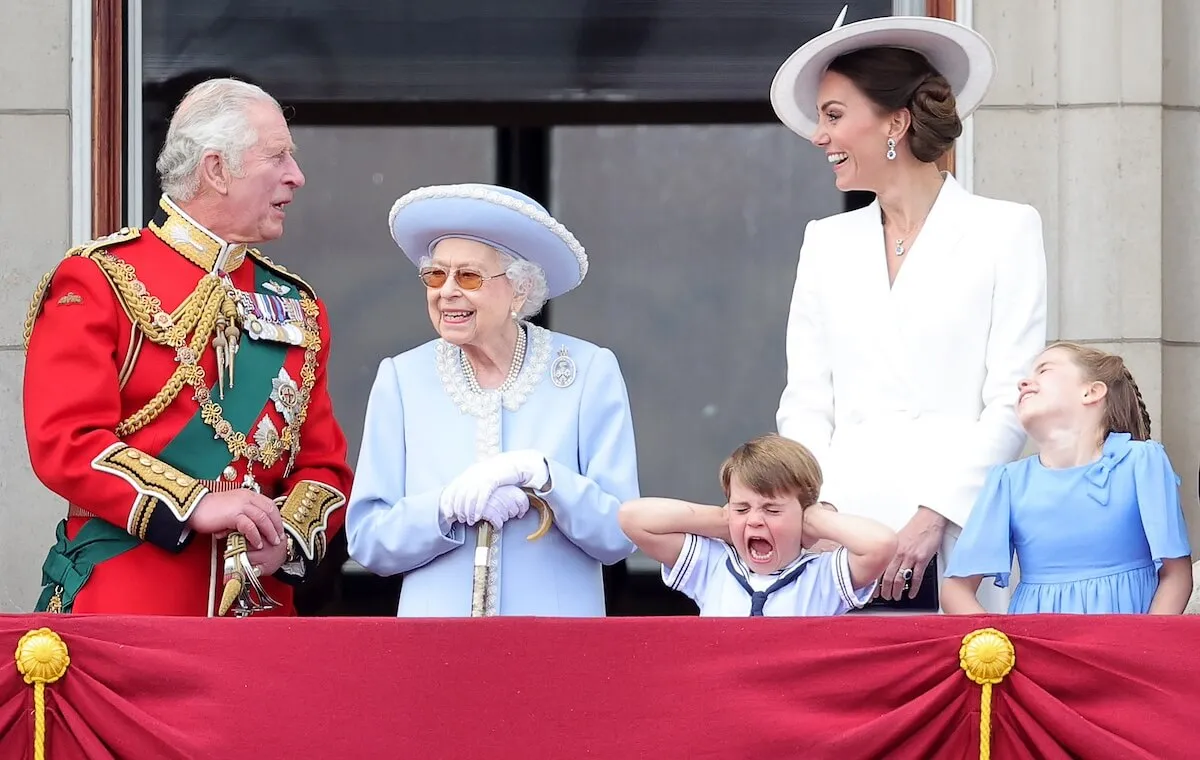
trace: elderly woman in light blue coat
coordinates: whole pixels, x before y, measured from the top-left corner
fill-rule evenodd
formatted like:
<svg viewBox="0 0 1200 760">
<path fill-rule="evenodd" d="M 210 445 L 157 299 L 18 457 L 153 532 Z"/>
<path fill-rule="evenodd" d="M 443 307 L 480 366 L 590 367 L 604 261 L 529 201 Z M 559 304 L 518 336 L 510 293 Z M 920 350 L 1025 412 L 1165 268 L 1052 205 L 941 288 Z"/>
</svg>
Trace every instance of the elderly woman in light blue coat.
<svg viewBox="0 0 1200 760">
<path fill-rule="evenodd" d="M 548 299 L 577 288 L 587 274 L 588 260 L 581 243 L 537 202 L 511 189 L 479 184 L 421 187 L 397 200 L 389 219 L 393 239 L 418 269 L 426 287 L 429 316 L 440 338 L 381 362 L 369 399 L 362 443 L 346 524 L 350 556 L 378 575 L 405 574 L 397 614 L 402 617 L 457 617 L 479 615 L 604 616 L 602 566 L 625 559 L 635 549 L 617 524 L 618 505 L 639 495 L 633 426 L 626 388 L 617 360 L 611 350 L 528 323 Z M 537 539 L 539 509 L 530 509 L 530 499 L 553 515 L 549 532 Z M 479 609 L 481 569 L 486 577 L 486 610 Z"/>
</svg>

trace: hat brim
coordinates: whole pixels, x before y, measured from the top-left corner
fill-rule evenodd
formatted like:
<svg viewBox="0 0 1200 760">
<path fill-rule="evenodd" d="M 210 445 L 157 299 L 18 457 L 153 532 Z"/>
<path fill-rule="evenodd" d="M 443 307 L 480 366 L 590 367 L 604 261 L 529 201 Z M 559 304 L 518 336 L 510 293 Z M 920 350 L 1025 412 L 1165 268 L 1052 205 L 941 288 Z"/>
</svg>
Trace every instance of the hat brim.
<svg viewBox="0 0 1200 760">
<path fill-rule="evenodd" d="M 542 268 L 546 277 L 549 298 L 556 298 L 580 285 L 587 273 L 587 256 L 582 246 L 564 226 L 535 204 L 484 185 L 452 185 L 424 188 L 412 191 L 397 201 L 389 215 L 389 226 L 393 239 L 413 264 L 419 266 L 422 257 L 431 256 L 437 243 L 448 238 L 465 238 L 487 244 L 515 257 L 533 262 Z"/>
<path fill-rule="evenodd" d="M 952 21 L 929 17 L 880 17 L 838 27 L 815 38 L 798 49 L 779 68 L 771 85 L 770 98 L 777 117 L 790 129 L 809 140 L 815 134 L 819 119 L 817 99 L 820 82 L 829 64 L 840 55 L 868 47 L 896 47 L 910 49 L 923 54 L 935 69 L 947 79 L 955 96 L 957 112 L 963 120 L 978 107 L 989 89 L 996 67 L 994 51 L 986 39 L 972 29 Z"/>
</svg>

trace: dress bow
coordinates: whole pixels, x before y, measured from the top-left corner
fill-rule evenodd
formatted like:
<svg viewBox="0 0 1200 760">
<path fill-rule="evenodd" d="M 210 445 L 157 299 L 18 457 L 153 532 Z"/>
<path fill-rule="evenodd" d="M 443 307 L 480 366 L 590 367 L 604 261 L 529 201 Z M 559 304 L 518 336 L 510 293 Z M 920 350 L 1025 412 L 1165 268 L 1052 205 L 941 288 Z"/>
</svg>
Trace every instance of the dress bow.
<svg viewBox="0 0 1200 760">
<path fill-rule="evenodd" d="M 1085 477 L 1089 484 L 1088 493 L 1090 497 L 1103 507 L 1108 505 L 1110 490 L 1108 486 L 1111 474 L 1118 464 L 1126 458 L 1132 449 L 1131 443 L 1132 437 L 1129 433 L 1111 433 L 1106 440 L 1099 460 L 1088 467 L 1085 473 Z"/>
</svg>

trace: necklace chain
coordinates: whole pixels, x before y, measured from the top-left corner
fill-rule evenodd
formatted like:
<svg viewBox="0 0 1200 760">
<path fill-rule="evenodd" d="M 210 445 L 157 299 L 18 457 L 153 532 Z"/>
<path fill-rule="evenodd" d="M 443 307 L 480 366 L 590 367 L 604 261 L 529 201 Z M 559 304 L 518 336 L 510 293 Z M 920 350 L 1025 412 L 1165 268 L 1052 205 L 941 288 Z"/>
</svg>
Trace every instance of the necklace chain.
<svg viewBox="0 0 1200 760">
<path fill-rule="evenodd" d="M 512 360 L 508 374 L 504 381 L 496 390 L 501 393 L 508 391 L 515 383 L 518 375 L 523 365 L 527 342 L 526 331 L 522 325 L 518 323 L 518 334 Z M 471 391 L 481 395 L 484 391 L 478 382 L 475 372 L 467 357 L 465 352 L 460 352 L 460 359 L 463 371 Z"/>
<path fill-rule="evenodd" d="M 904 245 L 905 240 L 909 238 L 923 226 L 925 219 L 923 219 L 915 225 L 902 237 L 897 238 L 895 245 L 894 252 L 896 256 L 903 256 L 906 252 Z M 882 215 L 881 209 L 882 223 L 886 228 L 887 221 L 886 217 Z"/>
</svg>

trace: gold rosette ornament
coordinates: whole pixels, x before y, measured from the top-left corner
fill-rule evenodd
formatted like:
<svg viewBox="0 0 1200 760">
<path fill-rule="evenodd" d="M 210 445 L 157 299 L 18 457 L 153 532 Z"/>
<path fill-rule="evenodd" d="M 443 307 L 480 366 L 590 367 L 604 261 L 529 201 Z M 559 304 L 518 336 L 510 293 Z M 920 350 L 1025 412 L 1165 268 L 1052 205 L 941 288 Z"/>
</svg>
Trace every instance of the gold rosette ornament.
<svg viewBox="0 0 1200 760">
<path fill-rule="evenodd" d="M 22 675 L 26 684 L 33 684 L 35 711 L 34 760 L 45 760 L 45 686 L 60 680 L 71 663 L 67 647 L 59 635 L 46 627 L 27 632 L 19 641 L 15 655 L 18 670 Z"/>
<path fill-rule="evenodd" d="M 992 628 L 984 628 L 972 632 L 965 636 L 959 651 L 959 661 L 968 678 L 982 687 L 980 729 L 980 760 L 990 760 L 990 723 L 992 686 L 1001 682 L 1012 670 L 1015 664 L 1015 650 L 1009 638 L 999 630 Z"/>
</svg>

